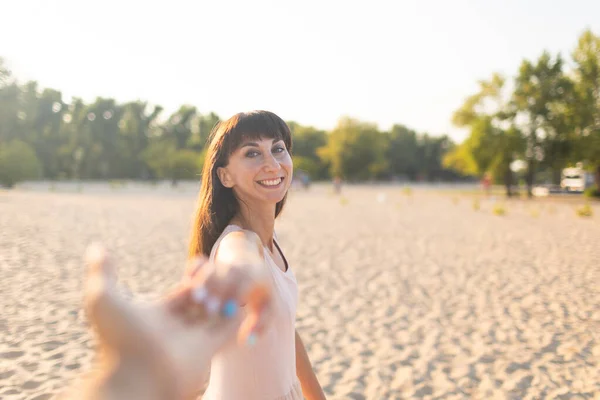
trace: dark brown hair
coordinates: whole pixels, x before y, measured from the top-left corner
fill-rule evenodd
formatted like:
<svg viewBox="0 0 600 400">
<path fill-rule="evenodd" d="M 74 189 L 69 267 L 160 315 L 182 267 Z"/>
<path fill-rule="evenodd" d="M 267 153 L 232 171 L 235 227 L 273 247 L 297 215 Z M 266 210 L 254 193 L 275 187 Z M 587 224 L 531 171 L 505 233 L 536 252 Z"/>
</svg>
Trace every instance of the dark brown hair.
<svg viewBox="0 0 600 400">
<path fill-rule="evenodd" d="M 268 138 L 276 140 L 283 140 L 290 155 L 292 150 L 292 143 L 290 129 L 282 119 L 270 111 L 253 111 L 245 113 L 239 113 L 227 120 L 218 123 L 210 134 L 207 152 L 205 156 L 201 179 L 202 180 L 196 210 L 194 215 L 189 250 L 189 258 L 202 254 L 209 257 L 213 245 L 239 209 L 239 203 L 231 188 L 224 187 L 217 175 L 217 168 L 227 166 L 231 154 L 240 147 L 245 140 L 254 140 Z M 287 198 L 287 193 L 282 200 L 276 204 L 275 217 L 280 214 Z"/>
</svg>

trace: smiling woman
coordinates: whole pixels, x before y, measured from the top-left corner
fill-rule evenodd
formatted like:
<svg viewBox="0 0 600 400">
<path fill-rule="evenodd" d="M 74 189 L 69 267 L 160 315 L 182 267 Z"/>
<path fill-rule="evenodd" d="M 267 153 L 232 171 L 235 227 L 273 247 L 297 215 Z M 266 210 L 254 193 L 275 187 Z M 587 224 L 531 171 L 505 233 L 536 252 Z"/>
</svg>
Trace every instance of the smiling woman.
<svg viewBox="0 0 600 400">
<path fill-rule="evenodd" d="M 296 280 L 274 233 L 275 218 L 282 212 L 293 175 L 293 165 L 291 156 L 292 140 L 289 128 L 281 118 L 267 110 L 237 114 L 216 126 L 210 137 L 202 175 L 202 183 L 193 224 L 189 253 L 190 259 L 199 255 L 208 256 L 211 262 L 217 265 L 233 265 L 257 268 L 268 274 L 274 283 L 272 321 L 267 328 L 258 320 L 249 322 L 244 331 L 250 332 L 246 346 L 233 346 L 213 357 L 209 385 L 202 399 L 211 400 L 247 399 L 276 400 L 324 399 L 324 394 L 313 371 L 304 346 L 295 329 L 295 318 L 298 301 L 298 289 Z M 228 290 L 226 285 L 214 288 L 212 293 L 205 296 L 207 303 L 214 303 L 221 293 Z M 197 271 L 188 271 L 191 277 Z"/>
<path fill-rule="evenodd" d="M 272 201 L 276 199 L 273 220 L 280 214 L 284 206 L 293 170 L 291 156 L 292 140 L 289 128 L 283 120 L 273 113 L 266 111 L 255 111 L 246 113 L 240 113 L 218 124 L 211 134 L 202 174 L 202 183 L 195 215 L 190 244 L 190 257 L 202 254 L 209 256 L 212 248 L 219 236 L 240 210 L 240 206 L 251 205 L 262 208 L 273 206 Z M 273 180 L 281 177 L 284 184 L 279 186 L 282 190 L 277 193 L 257 191 L 269 184 L 260 180 Z M 272 200 L 265 203 L 252 200 Z M 269 193 L 269 199 L 264 198 Z"/>
</svg>

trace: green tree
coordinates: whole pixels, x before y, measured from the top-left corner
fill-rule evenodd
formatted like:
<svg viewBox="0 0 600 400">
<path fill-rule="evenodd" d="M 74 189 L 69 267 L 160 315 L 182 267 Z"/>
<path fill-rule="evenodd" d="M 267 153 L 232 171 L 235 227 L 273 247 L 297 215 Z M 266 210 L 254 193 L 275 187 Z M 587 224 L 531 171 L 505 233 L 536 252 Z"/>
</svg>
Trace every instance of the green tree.
<svg viewBox="0 0 600 400">
<path fill-rule="evenodd" d="M 404 177 L 414 181 L 417 177 L 420 168 L 418 156 L 419 151 L 418 136 L 417 132 L 402 125 L 395 124 L 391 129 L 389 136 L 389 145 L 386 152 L 386 157 L 389 162 L 389 169 L 392 176 L 399 177 Z"/>
<path fill-rule="evenodd" d="M 378 130 L 376 125 L 359 121 L 355 119 L 345 117 L 340 119 L 337 125 L 329 135 L 328 144 L 318 150 L 319 156 L 330 165 L 330 172 L 332 176 L 339 176 L 349 180 L 361 180 L 379 178 L 386 174 L 388 167 L 388 162 L 386 158 L 386 149 L 389 140 L 388 136 Z"/>
<path fill-rule="evenodd" d="M 142 154 L 148 145 L 153 127 L 155 126 L 157 118 L 163 110 L 161 106 L 150 106 L 145 102 L 138 101 L 128 103 L 123 106 L 123 114 L 119 123 L 119 137 L 118 146 L 119 158 L 121 162 L 119 175 L 137 178 L 148 178 L 150 173 L 143 159 Z"/>
<path fill-rule="evenodd" d="M 321 159 L 318 154 L 318 149 L 327 145 L 327 135 L 325 131 L 309 126 L 304 126 L 292 121 L 287 123 L 291 131 L 293 139 L 293 148 L 294 164 L 296 169 L 300 169 L 305 171 L 314 179 L 323 179 L 328 177 L 328 164 Z"/>
<path fill-rule="evenodd" d="M 6 67 L 4 58 L 0 57 L 0 88 L 8 85 L 11 80 L 12 76 L 11 71 Z"/>
<path fill-rule="evenodd" d="M 24 116 L 20 114 L 19 103 L 21 95 L 20 87 L 15 83 L 0 84 L 0 146 L 5 143 L 20 136 L 22 122 L 20 118 Z"/>
<path fill-rule="evenodd" d="M 556 141 L 561 141 L 565 135 L 568 135 L 568 128 L 562 123 L 554 123 L 553 118 L 557 111 L 564 109 L 565 93 L 570 92 L 571 83 L 563 71 L 563 61 L 560 55 L 553 58 L 548 52 L 544 52 L 539 58 L 535 64 L 525 59 L 521 64 L 518 75 L 515 80 L 515 89 L 513 94 L 512 103 L 514 115 L 525 135 L 526 143 L 525 155 L 527 162 L 526 180 L 528 194 L 531 198 L 535 174 L 539 163 L 545 159 L 544 148 L 554 148 L 546 144 L 554 137 Z M 559 147 L 559 155 L 569 150 Z M 554 165 L 555 168 L 560 168 L 561 162 Z"/>
<path fill-rule="evenodd" d="M 600 167 L 600 36 L 595 35 L 591 30 L 586 30 L 579 38 L 577 46 L 572 55 L 575 65 L 574 75 L 575 101 L 571 103 L 571 112 L 574 117 L 575 148 L 571 158 L 571 162 L 586 161 L 596 172 Z M 600 189 L 600 173 L 596 173 L 596 186 Z"/>
<path fill-rule="evenodd" d="M 171 115 L 168 120 L 163 126 L 163 136 L 168 139 L 173 141 L 177 150 L 182 149 L 187 147 L 192 136 L 192 126 L 197 114 L 197 111 L 195 107 L 184 105 Z"/>
<path fill-rule="evenodd" d="M 213 130 L 220 120 L 219 116 L 216 113 L 212 112 L 206 115 L 198 114 L 197 119 L 194 124 L 195 129 L 193 132 L 191 147 L 195 150 L 199 151 L 203 150 L 208 142 L 209 135 Z"/>
<path fill-rule="evenodd" d="M 25 142 L 18 140 L 13 140 L 0 147 L 0 184 L 7 187 L 12 187 L 18 182 L 31 179 L 38 179 L 41 175 L 41 166 L 39 161 L 33 148 Z"/>
<path fill-rule="evenodd" d="M 198 179 L 200 174 L 204 159 L 204 152 L 200 153 L 185 149 L 177 149 L 173 143 L 166 140 L 158 140 L 151 143 L 142 154 L 142 158 L 146 163 L 155 176 L 161 179 L 170 179 L 174 187 L 180 179 Z"/>
<path fill-rule="evenodd" d="M 512 195 L 511 187 L 513 183 L 513 176 L 510 166 L 517 156 L 522 153 L 523 142 L 520 131 L 509 123 L 513 114 L 508 110 L 508 105 L 504 99 L 503 92 L 505 81 L 504 77 L 495 73 L 489 81 L 479 81 L 479 91 L 466 99 L 464 104 L 453 114 L 453 123 L 457 126 L 469 129 L 469 135 L 464 142 L 445 155 L 444 160 L 444 165 L 465 174 L 480 176 L 485 173 L 490 173 L 495 179 L 504 182 L 507 197 Z"/>
</svg>

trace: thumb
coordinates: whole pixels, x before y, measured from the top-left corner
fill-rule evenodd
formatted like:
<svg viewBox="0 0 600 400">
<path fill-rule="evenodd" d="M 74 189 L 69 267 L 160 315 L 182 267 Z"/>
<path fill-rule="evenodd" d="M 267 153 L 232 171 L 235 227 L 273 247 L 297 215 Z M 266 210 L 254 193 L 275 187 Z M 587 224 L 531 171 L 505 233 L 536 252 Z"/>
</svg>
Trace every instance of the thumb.
<svg viewBox="0 0 600 400">
<path fill-rule="evenodd" d="M 87 284 L 93 284 L 112 285 L 116 283 L 116 272 L 113 264 L 108 255 L 108 252 L 104 246 L 100 243 L 92 243 L 87 248 L 85 252 L 84 259 L 87 270 Z"/>
</svg>

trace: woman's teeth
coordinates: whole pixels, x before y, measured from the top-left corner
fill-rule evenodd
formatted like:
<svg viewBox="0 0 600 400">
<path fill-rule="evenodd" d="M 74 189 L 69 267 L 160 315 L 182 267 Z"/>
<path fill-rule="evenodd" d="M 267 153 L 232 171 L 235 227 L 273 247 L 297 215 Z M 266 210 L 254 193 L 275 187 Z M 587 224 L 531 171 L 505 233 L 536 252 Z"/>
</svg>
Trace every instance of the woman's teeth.
<svg viewBox="0 0 600 400">
<path fill-rule="evenodd" d="M 275 186 L 282 182 L 282 178 L 278 178 L 276 179 L 259 181 L 260 184 L 267 186 Z"/>
</svg>

